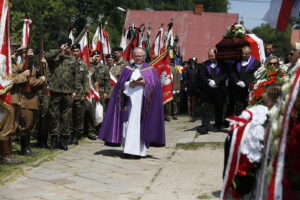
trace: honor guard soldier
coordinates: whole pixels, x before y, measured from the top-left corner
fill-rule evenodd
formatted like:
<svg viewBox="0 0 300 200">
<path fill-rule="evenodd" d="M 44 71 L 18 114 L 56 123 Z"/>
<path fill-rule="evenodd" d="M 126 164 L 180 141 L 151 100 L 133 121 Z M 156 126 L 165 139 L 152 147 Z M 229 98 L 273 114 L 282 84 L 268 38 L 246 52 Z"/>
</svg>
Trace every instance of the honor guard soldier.
<svg viewBox="0 0 300 200">
<path fill-rule="evenodd" d="M 51 119 L 51 122 L 49 134 L 51 137 L 51 144 L 50 148 L 53 149 L 58 148 L 58 142 L 60 139 L 60 147 L 64 150 L 68 150 L 67 144 L 70 133 L 70 124 L 72 117 L 72 99 L 75 99 L 76 95 L 75 90 L 75 83 L 76 71 L 78 68 L 78 63 L 76 58 L 71 53 L 71 45 L 72 41 L 68 38 L 62 38 L 59 42 L 59 48 L 54 50 L 47 52 L 45 56 L 49 65 L 49 72 L 48 77 L 50 94 L 49 111 Z"/>
</svg>

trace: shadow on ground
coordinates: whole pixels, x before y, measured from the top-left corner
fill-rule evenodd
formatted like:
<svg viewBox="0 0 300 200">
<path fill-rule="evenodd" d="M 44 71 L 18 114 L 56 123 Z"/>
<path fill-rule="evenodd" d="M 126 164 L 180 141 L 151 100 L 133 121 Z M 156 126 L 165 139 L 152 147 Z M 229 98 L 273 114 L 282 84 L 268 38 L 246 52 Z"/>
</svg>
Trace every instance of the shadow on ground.
<svg viewBox="0 0 300 200">
<path fill-rule="evenodd" d="M 128 158 L 128 156 L 124 155 L 123 151 L 122 150 L 112 149 L 105 149 L 107 150 L 103 150 L 95 152 L 94 155 L 99 155 L 111 157 L 118 157 L 122 159 L 131 159 L 133 158 Z M 151 155 L 146 155 L 148 156 L 141 158 L 144 159 L 148 159 L 146 158 L 155 159 L 160 159 L 158 158 L 157 158 Z"/>
<path fill-rule="evenodd" d="M 212 192 L 212 195 L 215 197 L 219 198 L 221 193 L 220 189 L 219 191 L 216 191 Z"/>
<path fill-rule="evenodd" d="M 209 127 L 209 132 L 216 132 L 224 133 L 228 133 L 228 129 L 227 128 L 223 128 L 223 126 L 220 130 L 216 131 L 214 130 L 216 129 L 212 126 Z M 184 130 L 184 132 L 193 131 L 197 131 L 197 128 L 200 128 L 202 126 L 195 126 L 195 127 L 188 129 Z"/>
</svg>

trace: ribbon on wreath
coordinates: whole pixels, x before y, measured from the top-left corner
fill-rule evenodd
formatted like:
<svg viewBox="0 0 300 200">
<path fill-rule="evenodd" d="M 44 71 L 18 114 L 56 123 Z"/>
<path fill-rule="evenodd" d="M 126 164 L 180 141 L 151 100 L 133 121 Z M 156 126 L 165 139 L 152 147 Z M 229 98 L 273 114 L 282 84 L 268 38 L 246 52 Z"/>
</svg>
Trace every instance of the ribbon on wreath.
<svg viewBox="0 0 300 200">
<path fill-rule="evenodd" d="M 232 116 L 227 118 L 226 120 L 228 120 L 231 124 L 230 123 L 230 128 L 228 134 L 232 136 L 232 140 L 230 146 L 230 151 L 226 168 L 223 187 L 221 193 L 220 199 L 226 199 L 227 194 L 229 189 L 232 184 L 233 179 L 235 174 L 237 173 L 239 161 L 240 159 L 240 152 L 239 148 L 244 135 L 245 130 L 247 127 L 248 123 L 252 120 L 253 114 L 249 110 L 245 110 L 242 112 L 246 112 L 250 115 L 246 119 L 241 117 Z"/>
</svg>

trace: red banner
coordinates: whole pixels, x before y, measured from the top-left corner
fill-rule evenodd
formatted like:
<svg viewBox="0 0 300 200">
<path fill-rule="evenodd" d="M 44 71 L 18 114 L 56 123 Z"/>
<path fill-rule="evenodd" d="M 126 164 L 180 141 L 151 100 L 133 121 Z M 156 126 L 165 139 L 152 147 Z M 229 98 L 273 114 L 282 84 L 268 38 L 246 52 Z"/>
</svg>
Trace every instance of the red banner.
<svg viewBox="0 0 300 200">
<path fill-rule="evenodd" d="M 173 87 L 173 82 L 171 74 L 170 65 L 170 60 L 169 51 L 167 51 L 164 53 L 155 60 L 150 63 L 156 70 L 160 78 L 162 89 L 163 98 L 163 102 L 164 104 L 172 100 L 173 100 L 173 95 L 172 91 Z"/>
</svg>

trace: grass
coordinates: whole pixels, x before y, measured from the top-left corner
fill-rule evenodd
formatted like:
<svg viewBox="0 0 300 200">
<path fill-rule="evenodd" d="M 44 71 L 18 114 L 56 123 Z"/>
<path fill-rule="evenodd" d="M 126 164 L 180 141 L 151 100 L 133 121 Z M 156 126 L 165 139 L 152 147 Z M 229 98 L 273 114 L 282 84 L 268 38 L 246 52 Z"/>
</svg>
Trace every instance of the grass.
<svg viewBox="0 0 300 200">
<path fill-rule="evenodd" d="M 189 143 L 179 143 L 176 145 L 176 149 L 189 150 L 196 150 L 202 148 L 219 149 L 224 147 L 224 143 L 222 142 L 191 142 Z"/>
<path fill-rule="evenodd" d="M 200 195 L 196 198 L 199 199 L 210 199 L 213 197 L 207 194 L 203 194 L 201 195 Z"/>
<path fill-rule="evenodd" d="M 29 169 L 32 168 L 40 166 L 44 162 L 53 160 L 57 154 L 58 154 L 64 151 L 60 150 L 54 150 L 38 148 L 32 148 L 32 151 L 37 152 L 38 152 L 38 154 L 31 156 L 27 156 L 19 155 L 20 149 L 20 145 L 14 142 L 13 145 L 13 157 L 19 159 L 23 161 L 23 163 L 19 165 L 0 165 L 0 185 L 3 185 L 9 181 L 15 180 L 15 179 L 21 175 L 24 175 L 24 172 Z"/>
</svg>

